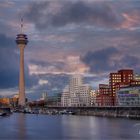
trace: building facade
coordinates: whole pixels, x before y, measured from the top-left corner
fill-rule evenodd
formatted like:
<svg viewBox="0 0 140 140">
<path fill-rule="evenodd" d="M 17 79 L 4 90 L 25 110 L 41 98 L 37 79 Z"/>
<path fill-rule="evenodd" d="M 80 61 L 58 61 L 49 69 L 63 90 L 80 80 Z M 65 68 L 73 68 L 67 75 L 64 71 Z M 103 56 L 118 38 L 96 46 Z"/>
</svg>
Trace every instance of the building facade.
<svg viewBox="0 0 140 140">
<path fill-rule="evenodd" d="M 111 91 L 112 96 L 112 100 L 113 106 L 117 105 L 116 99 L 116 95 L 117 89 L 118 91 L 121 87 L 125 87 L 129 85 L 130 85 L 131 82 L 134 78 L 134 74 L 133 70 L 129 69 L 122 69 L 115 73 L 110 73 L 109 84 Z"/>
<path fill-rule="evenodd" d="M 83 84 L 83 77 L 80 75 L 75 75 L 70 78 L 70 83 L 63 91 L 61 99 L 61 105 L 64 106 L 71 106 L 75 107 L 82 106 L 90 106 L 90 95 L 91 87 L 87 84 Z"/>
<path fill-rule="evenodd" d="M 69 86 L 67 85 L 64 89 L 61 96 L 61 106 L 65 107 L 69 106 L 70 99 Z"/>
<path fill-rule="evenodd" d="M 124 69 L 120 70 L 118 72 L 110 73 L 109 78 L 109 85 L 104 84 L 100 84 L 99 87 L 99 91 L 100 95 L 97 98 L 98 105 L 108 104 L 109 105 L 114 106 L 118 104 L 118 103 L 116 95 L 117 91 L 118 91 L 122 88 L 130 86 L 133 86 L 140 85 L 140 83 L 139 76 L 135 76 L 133 70 L 129 69 Z M 111 96 L 112 97 L 107 97 L 107 96 Z"/>
<path fill-rule="evenodd" d="M 112 96 L 111 96 L 108 94 L 100 94 L 96 96 L 96 102 L 97 106 L 112 106 L 113 105 L 112 102 Z"/>
<path fill-rule="evenodd" d="M 135 87 L 129 86 L 131 87 L 126 87 L 122 88 L 119 90 L 118 90 L 116 94 L 119 107 L 120 106 L 140 106 L 140 86 L 133 86 Z"/>
<path fill-rule="evenodd" d="M 109 85 L 105 84 L 99 84 L 99 93 L 102 94 L 111 94 L 111 89 Z"/>
<path fill-rule="evenodd" d="M 90 105 L 93 106 L 97 106 L 96 101 L 97 91 L 95 90 L 91 90 L 90 93 Z"/>
</svg>

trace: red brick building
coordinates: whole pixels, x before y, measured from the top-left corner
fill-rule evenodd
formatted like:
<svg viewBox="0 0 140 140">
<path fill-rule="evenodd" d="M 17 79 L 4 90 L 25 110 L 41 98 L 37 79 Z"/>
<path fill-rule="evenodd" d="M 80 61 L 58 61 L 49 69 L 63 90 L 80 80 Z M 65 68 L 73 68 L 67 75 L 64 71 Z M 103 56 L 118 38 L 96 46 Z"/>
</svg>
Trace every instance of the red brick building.
<svg viewBox="0 0 140 140">
<path fill-rule="evenodd" d="M 111 96 L 108 94 L 100 94 L 96 96 L 96 102 L 97 106 L 112 106 L 112 96 Z"/>
<path fill-rule="evenodd" d="M 110 73 L 109 80 L 109 86 L 111 90 L 111 93 L 114 98 L 115 94 L 115 90 L 116 88 L 115 85 L 116 83 L 120 83 L 121 81 L 121 74 L 119 73 Z"/>
<path fill-rule="evenodd" d="M 140 85 L 140 81 L 139 80 L 135 80 L 134 78 L 134 74 L 133 70 L 129 69 L 121 69 L 123 70 L 119 70 L 119 71 L 114 73 L 110 73 L 109 78 L 109 85 L 105 84 L 100 84 L 99 87 L 99 95 L 97 95 L 97 102 L 98 102 L 97 104 L 102 106 L 105 105 L 110 105 L 112 106 L 117 105 L 116 98 L 116 93 L 120 88 L 133 85 L 133 86 L 136 85 Z"/>
<path fill-rule="evenodd" d="M 140 85 L 140 80 L 133 80 L 130 82 L 130 86 L 133 86 Z"/>
<path fill-rule="evenodd" d="M 127 83 L 131 83 L 129 82 L 134 79 L 133 76 L 134 78 L 134 74 L 133 70 L 127 69 L 123 70 L 119 70 L 118 73 L 121 74 L 121 82 Z"/>
<path fill-rule="evenodd" d="M 99 93 L 102 94 L 110 94 L 111 92 L 109 85 L 105 84 L 99 84 Z"/>
<path fill-rule="evenodd" d="M 99 106 L 112 106 L 112 98 L 111 89 L 109 85 L 105 84 L 99 84 L 99 95 L 96 96 L 96 104 Z"/>
<path fill-rule="evenodd" d="M 133 70 L 129 69 L 124 69 L 122 70 L 117 71 L 119 72 L 114 73 L 110 73 L 109 84 L 109 85 L 111 89 L 111 93 L 113 98 L 112 99 L 113 105 L 116 105 L 116 91 L 120 89 L 122 87 L 129 86 L 131 81 L 135 78 L 133 78 L 134 75 Z"/>
</svg>

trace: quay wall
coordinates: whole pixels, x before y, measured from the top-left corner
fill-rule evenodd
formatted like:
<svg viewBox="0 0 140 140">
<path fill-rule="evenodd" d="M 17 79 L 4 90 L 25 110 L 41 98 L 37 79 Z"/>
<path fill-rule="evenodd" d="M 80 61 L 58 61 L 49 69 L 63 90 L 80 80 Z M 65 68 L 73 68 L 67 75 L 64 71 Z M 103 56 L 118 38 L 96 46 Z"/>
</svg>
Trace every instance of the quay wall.
<svg viewBox="0 0 140 140">
<path fill-rule="evenodd" d="M 79 115 L 87 115 L 94 116 L 109 117 L 116 117 L 129 118 L 140 119 L 140 107 L 121 107 L 115 106 L 117 107 L 46 107 L 47 110 L 56 110 L 60 111 L 62 110 L 66 110 L 74 112 L 74 114 Z"/>
</svg>

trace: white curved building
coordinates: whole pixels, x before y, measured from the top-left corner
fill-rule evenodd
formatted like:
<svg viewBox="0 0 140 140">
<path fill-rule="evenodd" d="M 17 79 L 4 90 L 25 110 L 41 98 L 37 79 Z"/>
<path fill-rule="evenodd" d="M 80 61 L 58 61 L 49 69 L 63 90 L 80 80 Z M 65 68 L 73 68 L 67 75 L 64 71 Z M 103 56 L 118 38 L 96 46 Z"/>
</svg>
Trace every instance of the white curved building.
<svg viewBox="0 0 140 140">
<path fill-rule="evenodd" d="M 83 77 L 80 75 L 75 75 L 70 78 L 70 84 L 68 86 L 67 85 L 63 91 L 61 99 L 61 105 L 64 106 L 76 106 L 74 107 L 81 106 L 90 106 L 90 95 L 91 87 L 87 84 L 83 84 Z"/>
</svg>

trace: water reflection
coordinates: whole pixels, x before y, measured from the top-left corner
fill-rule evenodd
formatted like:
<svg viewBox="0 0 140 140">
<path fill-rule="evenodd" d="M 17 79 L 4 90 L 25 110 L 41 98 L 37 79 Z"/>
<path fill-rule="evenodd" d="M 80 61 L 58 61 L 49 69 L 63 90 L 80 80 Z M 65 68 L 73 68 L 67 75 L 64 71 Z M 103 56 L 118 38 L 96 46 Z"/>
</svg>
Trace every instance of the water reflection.
<svg viewBox="0 0 140 140">
<path fill-rule="evenodd" d="M 67 137 L 66 136 L 73 139 L 92 139 L 102 140 L 109 139 L 122 139 L 120 140 L 129 139 L 140 139 L 140 135 L 138 135 L 137 130 L 137 128 L 132 128 L 135 121 L 136 122 L 138 121 L 132 120 L 112 118 L 107 118 L 88 116 L 75 116 L 67 117 L 69 116 L 64 116 L 62 117 L 63 127 L 63 132 L 65 135 L 63 136 Z"/>
<path fill-rule="evenodd" d="M 70 140 L 86 140 L 84 139 L 93 140 L 117 140 L 119 139 L 124 140 L 129 139 L 129 140 L 133 139 L 138 140 L 140 139 L 140 133 L 139 135 L 140 128 L 140 124 L 138 120 L 121 119 L 113 118 L 107 118 L 88 116 L 56 116 L 41 115 L 23 114 L 14 114 L 7 118 L 0 119 L 1 123 L 0 124 L 0 139 L 4 139 L 23 140 L 29 140 L 33 139 L 38 140 Z"/>
<path fill-rule="evenodd" d="M 25 114 L 21 113 L 20 112 L 17 116 L 17 126 L 18 130 L 17 128 L 18 132 L 18 139 L 26 139 L 27 138 L 26 127 L 26 118 Z"/>
<path fill-rule="evenodd" d="M 140 123 L 136 123 L 132 126 L 137 129 L 137 134 L 140 135 Z"/>
<path fill-rule="evenodd" d="M 62 116 L 63 130 L 63 132 L 65 135 L 66 136 L 73 139 L 86 139 L 90 140 L 90 139 L 92 140 L 93 138 L 96 139 L 100 137 L 100 135 L 103 136 L 99 133 L 101 132 L 100 125 L 100 118 L 97 119 L 96 117 L 88 116 L 69 116 L 71 117 L 66 116 Z"/>
</svg>

